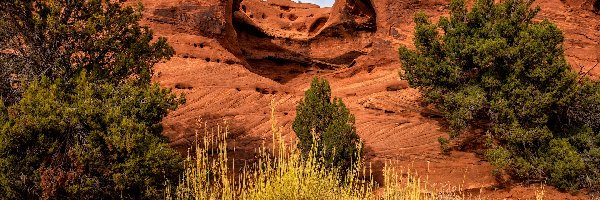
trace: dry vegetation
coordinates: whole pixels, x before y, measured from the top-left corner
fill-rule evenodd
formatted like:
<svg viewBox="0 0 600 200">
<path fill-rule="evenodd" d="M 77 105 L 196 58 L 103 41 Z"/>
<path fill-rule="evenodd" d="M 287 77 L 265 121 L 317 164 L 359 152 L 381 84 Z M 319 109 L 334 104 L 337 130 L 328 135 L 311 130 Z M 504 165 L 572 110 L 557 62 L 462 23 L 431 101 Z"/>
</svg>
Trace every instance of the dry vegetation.
<svg viewBox="0 0 600 200">
<path fill-rule="evenodd" d="M 273 104 L 271 119 L 273 140 L 272 147 L 268 148 L 264 145 L 258 149 L 257 163 L 247 164 L 242 170 L 234 169 L 235 160 L 229 160 L 227 138 L 228 130 L 226 125 L 211 129 L 205 124 L 198 124 L 203 130 L 203 134 L 196 134 L 195 155 L 187 157 L 185 172 L 177 185 L 166 192 L 166 199 L 334 199 L 481 199 L 477 196 L 472 196 L 458 192 L 437 191 L 428 187 L 428 183 L 414 173 L 400 171 L 387 164 L 383 170 L 384 180 L 382 188 L 370 178 L 371 174 L 363 164 L 362 158 L 343 178 L 337 170 L 323 166 L 321 160 L 322 156 L 310 153 L 305 158 L 295 145 L 288 145 L 281 136 L 281 131 L 274 116 L 275 107 Z M 543 191 L 535 195 L 537 199 L 543 199 Z"/>
</svg>

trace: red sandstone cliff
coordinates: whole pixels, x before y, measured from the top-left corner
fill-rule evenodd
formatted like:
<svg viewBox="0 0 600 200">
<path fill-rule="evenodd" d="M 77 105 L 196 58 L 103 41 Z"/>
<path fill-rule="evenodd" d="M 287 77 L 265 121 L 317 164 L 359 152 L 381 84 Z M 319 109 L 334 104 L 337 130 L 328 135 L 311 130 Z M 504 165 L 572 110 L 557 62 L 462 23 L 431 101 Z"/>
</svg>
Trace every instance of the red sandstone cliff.
<svg viewBox="0 0 600 200">
<path fill-rule="evenodd" d="M 337 0 L 332 8 L 323 8 L 310 4 L 301 4 L 286 0 L 142 0 L 145 10 L 144 23 L 152 27 L 157 35 L 166 37 L 177 52 L 175 57 L 157 67 L 154 79 L 164 86 L 174 88 L 176 92 L 186 94 L 187 104 L 165 118 L 165 134 L 171 138 L 175 147 L 185 150 L 194 135 L 194 123 L 200 118 L 211 123 L 226 120 L 230 126 L 238 159 L 251 159 L 253 150 L 264 141 L 270 141 L 269 104 L 273 98 L 278 104 L 277 116 L 288 138 L 295 137 L 290 127 L 295 113 L 295 106 L 302 96 L 313 76 L 325 77 L 331 82 L 334 95 L 342 98 L 355 115 L 359 134 L 366 144 L 366 159 L 378 170 L 387 159 L 397 160 L 397 164 L 429 175 L 429 182 L 440 185 L 461 186 L 463 190 L 478 193 L 482 190 L 482 196 L 494 198 L 533 198 L 536 186 L 514 186 L 508 189 L 492 192 L 496 183 L 490 172 L 491 166 L 475 154 L 466 144 L 454 147 L 466 151 L 455 151 L 449 156 L 440 155 L 437 138 L 446 134 L 442 120 L 419 102 L 419 93 L 397 77 L 400 66 L 396 49 L 402 45 L 412 46 L 414 26 L 412 19 L 415 12 L 423 11 L 435 18 L 448 13 L 448 0 Z M 592 0 L 538 0 L 534 5 L 543 9 L 537 19 L 550 19 L 564 31 L 566 55 L 575 70 L 588 70 L 597 63 L 600 55 L 600 16 L 594 9 Z M 547 199 L 584 198 L 549 190 L 546 195 Z M 589 72 L 594 77 L 600 76 L 600 66 Z"/>
</svg>

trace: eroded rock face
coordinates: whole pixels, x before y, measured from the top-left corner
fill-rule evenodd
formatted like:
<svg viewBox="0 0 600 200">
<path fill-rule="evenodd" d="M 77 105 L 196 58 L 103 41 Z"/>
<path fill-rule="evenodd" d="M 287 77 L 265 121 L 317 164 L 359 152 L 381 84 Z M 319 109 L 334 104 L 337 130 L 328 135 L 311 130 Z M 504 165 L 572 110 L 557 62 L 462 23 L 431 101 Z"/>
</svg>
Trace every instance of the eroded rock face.
<svg viewBox="0 0 600 200">
<path fill-rule="evenodd" d="M 225 56 L 219 60 L 230 60 L 230 62 L 244 64 L 252 70 L 254 65 L 266 62 L 276 65 L 283 62 L 312 67 L 331 69 L 346 67 L 358 57 L 365 54 L 364 47 L 370 45 L 368 40 L 377 29 L 376 20 L 376 12 L 370 0 L 340 0 L 331 8 L 321 8 L 317 5 L 297 3 L 286 0 L 210 0 L 208 1 L 183 1 L 163 2 L 162 5 L 153 9 L 147 19 L 151 23 L 161 24 L 174 26 L 176 31 L 203 37 L 216 42 L 228 52 L 216 52 L 213 48 L 210 53 L 202 50 L 198 53 L 190 52 L 182 53 L 184 57 L 217 60 L 209 57 Z M 324 40 L 337 45 L 322 46 Z M 193 43 L 195 47 L 208 45 L 203 43 Z"/>
<path fill-rule="evenodd" d="M 241 58 L 247 63 L 250 70 L 281 83 L 286 82 L 298 74 L 317 69 L 324 69 L 333 70 L 348 67 L 356 64 L 356 58 L 368 54 L 371 38 L 376 32 L 376 14 L 370 0 L 341 0 L 336 2 L 332 8 L 324 8 L 311 4 L 296 3 L 286 0 L 273 0 L 269 1 L 257 0 L 243 0 L 238 4 L 239 10 L 233 10 L 233 25 L 238 37 L 238 45 L 241 50 Z M 277 73 L 272 73 L 272 66 L 277 66 Z M 280 73 L 286 70 L 291 73 Z"/>
<path fill-rule="evenodd" d="M 375 63 L 362 63 L 359 57 L 367 55 L 373 50 L 373 41 L 378 40 L 388 40 L 389 45 L 378 46 L 374 48 L 386 48 L 394 51 L 398 44 L 411 45 L 412 17 L 415 11 L 422 10 L 434 16 L 438 16 L 447 12 L 448 2 L 444 0 L 337 0 L 332 8 L 321 8 L 317 5 L 293 2 L 288 0 L 173 0 L 157 2 L 146 0 L 146 6 L 150 8 L 147 13 L 147 21 L 152 24 L 171 26 L 172 31 L 203 37 L 205 42 L 193 43 L 194 47 L 203 46 L 215 47 L 208 50 L 188 51 L 180 51 L 181 57 L 196 58 L 242 64 L 254 71 L 266 64 L 279 66 L 283 63 L 290 63 L 294 65 L 301 65 L 305 68 L 315 67 L 321 69 L 336 69 L 353 66 L 364 68 Z M 540 18 L 558 19 L 557 24 L 565 23 L 563 28 L 567 34 L 582 34 L 570 30 L 573 18 L 598 18 L 593 13 L 600 5 L 600 0 L 564 0 L 557 4 L 552 1 L 540 1 L 536 4 L 549 9 L 543 11 Z M 596 61 L 592 56 L 583 56 L 569 55 L 577 65 L 588 65 Z M 597 39 L 597 33 L 583 33 L 591 40 Z M 600 30 L 596 23 L 590 23 L 591 32 Z M 570 15 L 576 16 L 562 19 Z M 392 62 L 398 60 L 391 57 Z M 598 69 L 593 74 L 598 74 Z"/>
<path fill-rule="evenodd" d="M 593 11 L 597 12 L 600 8 L 600 0 L 564 0 L 563 2 L 567 5 L 576 9 L 580 9 Z"/>
<path fill-rule="evenodd" d="M 418 91 L 399 79 L 398 72 L 401 68 L 396 49 L 402 45 L 413 46 L 414 13 L 421 10 L 431 16 L 434 21 L 447 14 L 449 0 L 337 0 L 332 8 L 323 8 L 310 4 L 301 4 L 285 0 L 140 0 L 146 9 L 143 22 L 151 27 L 157 35 L 166 37 L 176 52 L 176 56 L 169 61 L 157 65 L 154 80 L 163 86 L 173 88 L 174 92 L 186 94 L 187 103 L 164 119 L 164 134 L 170 138 L 173 146 L 185 152 L 196 132 L 198 119 L 214 126 L 218 122 L 228 121 L 230 134 L 237 150 L 236 158 L 252 159 L 254 150 L 264 142 L 271 142 L 270 104 L 273 99 L 278 105 L 276 115 L 287 141 L 295 137 L 291 128 L 297 102 L 301 99 L 313 76 L 324 77 L 331 82 L 333 95 L 343 98 L 344 102 L 355 115 L 358 133 L 365 143 L 367 161 L 373 163 L 375 174 L 388 159 L 398 160 L 397 165 L 428 173 L 431 183 L 443 183 L 439 185 L 462 186 L 465 190 L 477 191 L 481 188 L 489 188 L 497 183 L 490 173 L 491 166 L 472 153 L 455 151 L 450 157 L 440 155 L 438 137 L 447 135 L 439 115 L 420 103 Z M 534 4 L 542 9 L 537 19 L 548 19 L 557 24 L 565 34 L 565 53 L 574 70 L 590 71 L 600 57 L 600 15 L 594 13 L 594 0 L 537 0 Z M 534 198 L 523 194 L 533 194 L 537 186 L 492 193 L 490 199 L 503 198 L 510 195 L 520 198 Z M 597 78 L 600 74 L 600 66 L 588 73 Z M 547 195 L 559 198 L 565 197 L 555 191 L 548 191 Z"/>
<path fill-rule="evenodd" d="M 339 34 L 339 31 L 345 32 L 368 31 L 372 31 L 376 29 L 375 22 L 376 15 L 372 6 L 369 0 L 343 0 L 339 1 L 331 8 L 324 8 L 311 4 L 302 4 L 284 0 L 273 0 L 269 1 L 257 0 L 244 0 L 240 2 L 240 10 L 234 11 L 234 21 L 251 26 L 271 37 L 286 38 L 297 40 L 309 40 L 323 33 L 325 30 L 338 31 L 338 33 L 334 33 L 330 32 L 329 34 Z"/>
</svg>

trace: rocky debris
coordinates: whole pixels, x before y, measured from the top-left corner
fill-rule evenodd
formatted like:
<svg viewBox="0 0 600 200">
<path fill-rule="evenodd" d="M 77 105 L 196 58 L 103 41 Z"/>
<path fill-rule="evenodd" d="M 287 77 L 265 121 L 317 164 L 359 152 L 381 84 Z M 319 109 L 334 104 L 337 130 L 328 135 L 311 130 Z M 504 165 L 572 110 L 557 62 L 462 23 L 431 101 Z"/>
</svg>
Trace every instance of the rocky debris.
<svg viewBox="0 0 600 200">
<path fill-rule="evenodd" d="M 186 89 L 190 90 L 194 88 L 193 87 L 191 84 L 187 83 L 176 83 L 175 86 L 176 89 Z"/>
<path fill-rule="evenodd" d="M 256 92 L 258 92 L 262 94 L 276 94 L 277 92 L 278 91 L 271 88 L 267 88 L 257 87 L 255 88 Z"/>
<path fill-rule="evenodd" d="M 410 86 L 409 85 L 407 81 L 397 81 L 399 82 L 391 83 L 386 87 L 387 92 L 388 91 L 396 91 L 406 89 Z"/>
</svg>

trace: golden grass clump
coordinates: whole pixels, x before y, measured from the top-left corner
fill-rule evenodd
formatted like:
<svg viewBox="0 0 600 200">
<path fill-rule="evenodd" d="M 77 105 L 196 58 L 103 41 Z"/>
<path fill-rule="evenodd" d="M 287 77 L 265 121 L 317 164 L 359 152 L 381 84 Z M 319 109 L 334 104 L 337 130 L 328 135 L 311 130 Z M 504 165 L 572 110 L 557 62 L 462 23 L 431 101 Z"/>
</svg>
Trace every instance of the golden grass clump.
<svg viewBox="0 0 600 200">
<path fill-rule="evenodd" d="M 166 195 L 167 199 L 368 199 L 372 195 L 373 183 L 358 178 L 361 167 L 358 163 L 344 178 L 334 169 L 323 166 L 319 156 L 314 153 L 304 156 L 292 145 L 285 144 L 275 118 L 272 113 L 272 122 L 273 146 L 270 153 L 264 145 L 258 151 L 257 162 L 244 168 L 241 173 L 235 174 L 236 170 L 228 166 L 234 166 L 234 161 L 229 162 L 228 154 L 227 137 L 228 132 L 227 128 L 219 127 L 215 130 L 209 130 L 204 124 L 204 135 L 202 143 L 196 141 L 195 148 L 195 157 L 188 156 L 185 165 L 186 170 L 174 191 L 168 190 Z M 274 113 L 275 106 L 272 107 Z M 199 138 L 198 133 L 195 138 Z"/>
<path fill-rule="evenodd" d="M 204 135 L 202 142 L 198 142 L 198 133 L 196 134 L 195 157 L 187 156 L 185 163 L 185 171 L 176 187 L 171 188 L 166 191 L 166 199 L 186 200 L 191 199 L 218 199 L 227 200 L 231 199 L 252 200 L 258 200 L 327 199 L 351 200 L 356 199 L 381 199 L 390 200 L 403 199 L 410 200 L 433 199 L 465 199 L 450 193 L 437 193 L 429 192 L 418 177 L 411 175 L 410 170 L 406 177 L 400 177 L 395 169 L 387 164 L 384 168 L 384 187 L 375 192 L 378 187 L 373 181 L 368 181 L 363 177 L 371 177 L 371 172 L 367 172 L 362 165 L 362 159 L 357 161 L 352 170 L 346 173 L 338 173 L 337 169 L 324 166 L 322 161 L 315 148 L 308 155 L 304 155 L 293 145 L 286 144 L 282 138 L 282 134 L 274 115 L 275 107 L 273 103 L 271 115 L 273 145 L 270 152 L 263 144 L 258 150 L 257 161 L 252 164 L 245 164 L 245 168 L 238 170 L 234 169 L 235 161 L 228 158 L 227 125 L 209 130 L 204 123 Z"/>
</svg>

